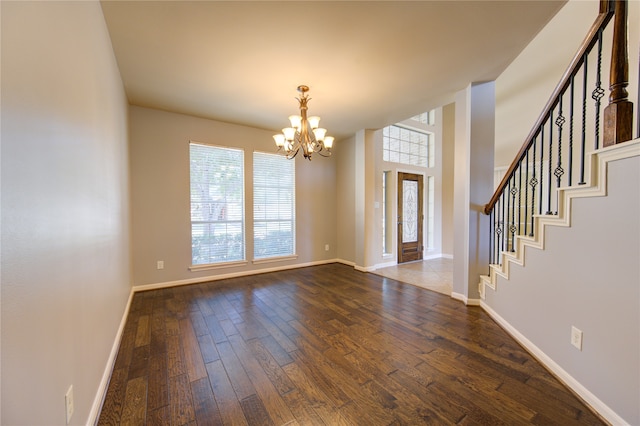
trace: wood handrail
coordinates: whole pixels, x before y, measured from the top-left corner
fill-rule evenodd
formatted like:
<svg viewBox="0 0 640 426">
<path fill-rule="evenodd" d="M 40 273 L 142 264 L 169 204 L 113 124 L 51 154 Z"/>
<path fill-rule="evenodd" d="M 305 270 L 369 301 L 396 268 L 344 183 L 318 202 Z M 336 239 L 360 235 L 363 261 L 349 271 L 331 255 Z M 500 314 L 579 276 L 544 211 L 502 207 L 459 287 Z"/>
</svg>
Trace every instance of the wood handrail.
<svg viewBox="0 0 640 426">
<path fill-rule="evenodd" d="M 569 86 L 573 77 L 577 74 L 584 60 L 584 56 L 586 52 L 590 51 L 598 40 L 598 33 L 605 28 L 613 16 L 614 12 L 614 0 L 601 0 L 600 4 L 599 13 L 594 22 L 590 28 L 588 33 L 561 79 L 527 137 L 524 143 L 511 164 L 490 200 L 484 207 L 484 213 L 488 215 L 494 207 L 508 183 L 511 177 L 533 143 L 534 140 L 540 131 L 541 127 L 546 121 L 554 107 L 558 104 L 560 97 Z"/>
</svg>

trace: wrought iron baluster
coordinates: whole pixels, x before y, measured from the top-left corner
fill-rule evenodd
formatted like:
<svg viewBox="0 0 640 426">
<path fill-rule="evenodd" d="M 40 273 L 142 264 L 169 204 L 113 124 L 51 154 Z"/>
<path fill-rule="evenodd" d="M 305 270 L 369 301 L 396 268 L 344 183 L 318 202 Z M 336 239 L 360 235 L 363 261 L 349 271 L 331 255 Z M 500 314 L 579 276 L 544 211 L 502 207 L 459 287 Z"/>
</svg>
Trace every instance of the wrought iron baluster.
<svg viewBox="0 0 640 426">
<path fill-rule="evenodd" d="M 554 171 L 557 180 L 556 189 L 556 195 L 558 195 L 558 189 L 561 185 L 561 179 L 564 174 L 564 170 L 562 166 L 562 136 L 563 126 L 566 120 L 563 115 L 563 100 L 564 92 L 560 97 L 559 103 L 559 107 L 558 116 L 555 122 L 558 128 L 558 157 L 557 166 Z M 555 214 L 558 215 L 558 201 L 557 201 Z"/>
<path fill-rule="evenodd" d="M 510 219 L 511 207 L 511 179 L 509 179 L 506 193 L 506 206 L 507 208 L 505 225 L 506 245 L 506 251 L 509 251 L 509 238 L 511 218 Z"/>
<path fill-rule="evenodd" d="M 544 177 L 544 124 L 541 128 L 540 138 L 540 180 L 539 209 L 539 214 L 542 215 L 543 203 L 543 199 Z"/>
<path fill-rule="evenodd" d="M 494 238 L 495 240 L 494 231 L 494 213 L 495 209 L 492 209 L 489 215 L 489 265 L 494 264 Z M 490 274 L 490 270 L 489 268 L 489 272 Z"/>
<path fill-rule="evenodd" d="M 511 236 L 511 252 L 515 252 L 515 233 L 517 229 L 515 225 L 516 207 L 516 195 L 518 191 L 516 185 L 516 175 L 517 174 L 513 173 L 509 186 L 509 192 L 511 196 L 510 205 L 511 203 L 511 223 L 509 229 Z"/>
<path fill-rule="evenodd" d="M 537 137 L 533 138 L 532 152 L 533 156 L 532 161 L 532 168 L 533 166 L 532 176 L 529 184 L 531 187 L 532 192 L 531 205 L 531 228 L 529 236 L 533 238 L 534 234 L 535 198 L 536 191 L 536 187 L 538 183 L 536 176 L 536 145 Z"/>
<path fill-rule="evenodd" d="M 522 159 L 518 167 L 519 171 L 518 190 L 518 199 L 517 222 L 517 234 L 520 235 L 521 233 L 521 227 L 522 217 L 521 219 L 522 211 L 521 199 L 522 187 L 522 173 L 523 169 L 522 164 Z"/>
<path fill-rule="evenodd" d="M 573 144 L 574 122 L 574 78 L 572 75 L 570 86 L 570 113 L 569 136 L 569 141 L 568 164 L 569 169 L 568 172 L 568 187 L 572 186 L 573 166 Z"/>
<path fill-rule="evenodd" d="M 499 239 L 500 246 L 498 254 L 499 256 L 499 264 L 502 265 L 502 256 L 501 254 L 504 249 L 504 234 L 503 230 L 504 222 L 504 190 L 498 201 L 500 205 L 500 215 L 498 225 L 498 231 L 497 231 Z"/>
<path fill-rule="evenodd" d="M 600 123 L 600 118 L 601 98 L 605 95 L 605 91 L 601 85 L 601 75 L 602 53 L 602 28 L 598 32 L 598 46 L 597 55 L 596 86 L 592 93 L 592 99 L 596 101 L 595 120 L 595 149 L 597 150 L 599 147 Z"/>
<path fill-rule="evenodd" d="M 548 185 L 547 202 L 547 209 L 546 214 L 549 215 L 553 214 L 551 210 L 552 183 L 551 179 L 552 173 L 552 157 L 553 149 L 552 151 L 553 143 L 553 110 L 551 110 L 549 120 L 549 148 L 548 171 L 548 182 L 547 187 Z"/>
<path fill-rule="evenodd" d="M 587 62 L 588 56 L 585 52 L 583 66 L 583 86 L 582 109 L 582 130 L 581 147 L 580 170 L 580 180 L 578 183 L 580 186 L 586 184 L 585 180 L 585 157 L 586 135 L 586 105 L 587 83 Z"/>
<path fill-rule="evenodd" d="M 528 221 L 528 199 L 529 187 L 528 183 L 529 175 L 529 150 L 527 150 L 525 157 L 525 183 L 524 187 L 525 191 L 524 212 L 524 230 L 523 235 L 527 235 Z"/>
</svg>

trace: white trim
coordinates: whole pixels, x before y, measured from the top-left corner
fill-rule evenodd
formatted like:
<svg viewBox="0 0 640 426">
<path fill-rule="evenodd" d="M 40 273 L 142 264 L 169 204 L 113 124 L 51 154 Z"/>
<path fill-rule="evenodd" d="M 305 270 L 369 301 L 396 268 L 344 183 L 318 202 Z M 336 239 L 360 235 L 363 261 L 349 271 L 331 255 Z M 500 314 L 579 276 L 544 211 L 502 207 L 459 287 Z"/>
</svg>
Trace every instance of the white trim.
<svg viewBox="0 0 640 426">
<path fill-rule="evenodd" d="M 614 425 L 625 425 L 629 424 L 567 372 L 551 358 L 547 355 L 483 301 L 479 304 L 486 313 L 495 321 L 512 337 L 519 343 L 539 362 L 558 378 L 561 382 L 572 390 L 588 405 L 592 408 L 607 421 Z"/>
<path fill-rule="evenodd" d="M 444 257 L 445 256 L 441 253 L 437 253 L 433 254 L 427 255 L 423 257 L 423 260 L 430 260 Z"/>
<path fill-rule="evenodd" d="M 270 272 L 274 272 L 279 271 L 319 265 L 338 262 L 345 263 L 337 259 L 328 259 L 330 260 L 325 260 L 292 265 L 281 266 L 277 267 L 246 271 L 235 272 L 231 273 L 207 276 L 181 280 L 148 284 L 138 285 L 133 287 L 133 291 L 137 292 L 158 289 L 179 286 L 226 279 L 246 276 Z"/>
<path fill-rule="evenodd" d="M 360 272 L 372 272 L 376 270 L 376 266 L 371 266 L 365 267 L 357 265 L 354 265 L 354 269 Z"/>
<path fill-rule="evenodd" d="M 298 254 L 283 256 L 273 257 L 263 258 L 257 259 L 253 259 L 252 262 L 254 264 L 262 264 L 278 262 L 292 260 L 294 260 L 298 258 L 298 257 Z"/>
<path fill-rule="evenodd" d="M 467 306 L 480 306 L 482 300 L 478 299 L 471 299 L 467 298 L 467 296 L 463 294 L 455 292 L 451 292 L 451 298 L 455 300 L 458 300 L 462 302 Z"/>
<path fill-rule="evenodd" d="M 123 313 L 120 324 L 115 337 L 105 368 L 87 420 L 86 425 L 92 425 L 96 424 L 104 401 L 117 356 L 119 349 L 122 337 L 132 302 L 134 293 L 134 288 L 132 287 L 130 291 L 128 300 Z"/>
<path fill-rule="evenodd" d="M 350 266 L 355 268 L 355 262 L 348 261 L 343 259 L 334 259 L 335 262 L 341 263 L 345 265 Z"/>
<path fill-rule="evenodd" d="M 375 270 L 388 267 L 395 266 L 397 265 L 397 263 L 394 259 L 393 261 L 381 263 L 377 264 L 373 266 L 374 269 L 372 270 Z"/>
</svg>

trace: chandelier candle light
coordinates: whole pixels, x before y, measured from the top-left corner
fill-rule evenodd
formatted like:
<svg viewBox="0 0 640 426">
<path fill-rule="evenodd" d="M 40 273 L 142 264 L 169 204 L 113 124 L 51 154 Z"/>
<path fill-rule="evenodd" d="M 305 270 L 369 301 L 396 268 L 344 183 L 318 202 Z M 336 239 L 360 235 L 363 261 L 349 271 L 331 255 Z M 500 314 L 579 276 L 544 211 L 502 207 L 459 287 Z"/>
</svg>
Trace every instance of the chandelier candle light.
<svg viewBox="0 0 640 426">
<path fill-rule="evenodd" d="M 302 147 L 304 157 L 310 160 L 313 153 L 315 152 L 322 156 L 327 157 L 331 156 L 331 149 L 333 145 L 334 138 L 330 136 L 325 136 L 327 130 L 319 127 L 320 117 L 316 116 L 307 117 L 307 104 L 310 99 L 306 94 L 309 90 L 309 86 L 301 85 L 296 88 L 301 95 L 300 98 L 295 98 L 299 101 L 300 115 L 293 115 L 288 117 L 292 126 L 282 129 L 282 133 L 273 136 L 279 152 L 283 148 L 287 158 L 291 159 L 295 157 Z M 324 149 L 328 154 L 323 153 Z"/>
</svg>

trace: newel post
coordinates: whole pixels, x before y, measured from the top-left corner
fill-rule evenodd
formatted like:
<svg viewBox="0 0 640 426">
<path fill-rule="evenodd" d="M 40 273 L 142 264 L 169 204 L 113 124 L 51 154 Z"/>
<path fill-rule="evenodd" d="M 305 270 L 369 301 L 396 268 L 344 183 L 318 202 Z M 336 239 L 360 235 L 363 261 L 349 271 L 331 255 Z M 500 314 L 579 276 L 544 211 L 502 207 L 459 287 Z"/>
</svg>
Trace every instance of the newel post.
<svg viewBox="0 0 640 426">
<path fill-rule="evenodd" d="M 614 1 L 614 20 L 610 78 L 610 88 L 609 105 L 605 108 L 604 113 L 603 146 L 608 146 L 624 142 L 632 139 L 633 109 L 633 103 L 628 100 L 628 93 L 626 89 L 628 82 L 627 19 L 627 0 Z"/>
</svg>

